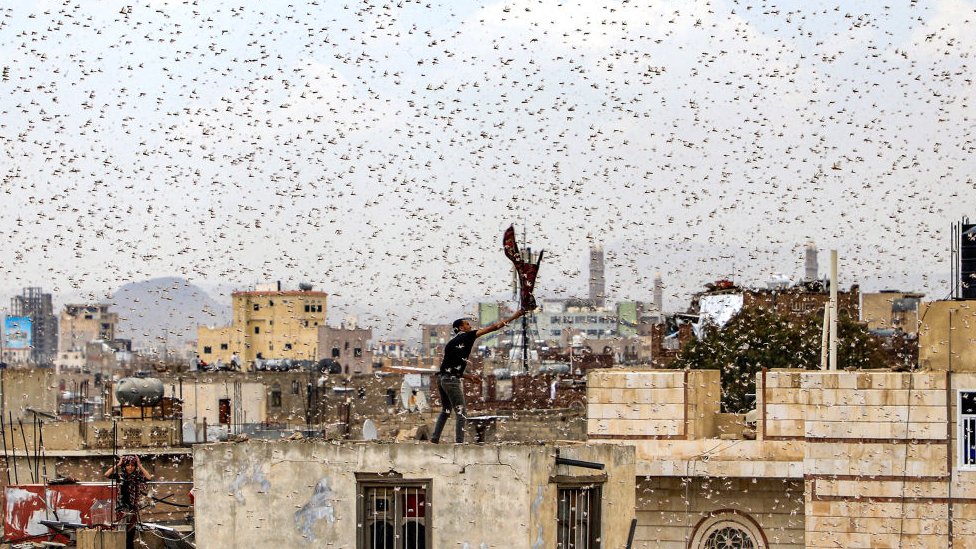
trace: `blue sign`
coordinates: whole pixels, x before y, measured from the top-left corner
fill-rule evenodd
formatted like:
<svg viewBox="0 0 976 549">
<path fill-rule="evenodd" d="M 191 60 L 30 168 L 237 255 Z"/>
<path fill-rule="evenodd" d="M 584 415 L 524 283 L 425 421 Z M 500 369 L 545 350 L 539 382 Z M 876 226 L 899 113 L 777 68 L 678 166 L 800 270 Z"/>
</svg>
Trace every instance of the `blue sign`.
<svg viewBox="0 0 976 549">
<path fill-rule="evenodd" d="M 32 336 L 32 320 L 28 317 L 6 317 L 4 323 L 4 347 L 7 349 L 27 349 L 31 348 Z"/>
</svg>

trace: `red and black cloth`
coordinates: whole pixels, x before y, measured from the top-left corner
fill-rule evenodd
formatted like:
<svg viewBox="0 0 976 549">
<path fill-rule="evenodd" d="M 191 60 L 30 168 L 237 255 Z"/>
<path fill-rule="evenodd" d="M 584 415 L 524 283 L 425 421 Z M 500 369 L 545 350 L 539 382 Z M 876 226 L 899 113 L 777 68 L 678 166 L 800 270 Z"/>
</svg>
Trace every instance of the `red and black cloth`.
<svg viewBox="0 0 976 549">
<path fill-rule="evenodd" d="M 504 231 L 503 240 L 503 245 L 506 256 L 513 262 L 519 282 L 520 292 L 520 305 L 523 310 L 530 311 L 537 307 L 533 293 L 535 282 L 544 251 L 539 253 L 536 263 L 527 262 L 520 252 L 516 241 L 514 225 Z"/>
<path fill-rule="evenodd" d="M 118 491 L 117 510 L 121 512 L 130 513 L 137 513 L 139 509 L 139 498 L 146 493 L 147 484 L 147 480 L 140 469 L 134 456 L 123 456 L 121 459 L 121 465 L 111 477 L 119 482 Z M 130 474 L 126 470 L 126 466 L 130 464 L 134 465 L 135 469 Z"/>
</svg>

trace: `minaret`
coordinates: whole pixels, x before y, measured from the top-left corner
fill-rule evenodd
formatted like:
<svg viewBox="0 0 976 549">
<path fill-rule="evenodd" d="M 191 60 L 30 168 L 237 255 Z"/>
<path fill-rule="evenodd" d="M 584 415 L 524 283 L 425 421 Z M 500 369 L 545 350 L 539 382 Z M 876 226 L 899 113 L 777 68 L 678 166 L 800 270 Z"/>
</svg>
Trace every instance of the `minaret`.
<svg viewBox="0 0 976 549">
<path fill-rule="evenodd" d="M 663 281 L 660 272 L 656 272 L 654 278 L 653 303 L 659 314 L 663 313 Z"/>
<path fill-rule="evenodd" d="M 817 247 L 812 241 L 806 244 L 805 253 L 805 274 L 804 279 L 807 281 L 813 281 L 818 279 L 818 270 Z"/>
<path fill-rule="evenodd" d="M 605 297 L 604 254 L 602 246 L 597 246 L 590 247 L 589 276 L 589 299 L 596 308 L 604 308 Z"/>
</svg>

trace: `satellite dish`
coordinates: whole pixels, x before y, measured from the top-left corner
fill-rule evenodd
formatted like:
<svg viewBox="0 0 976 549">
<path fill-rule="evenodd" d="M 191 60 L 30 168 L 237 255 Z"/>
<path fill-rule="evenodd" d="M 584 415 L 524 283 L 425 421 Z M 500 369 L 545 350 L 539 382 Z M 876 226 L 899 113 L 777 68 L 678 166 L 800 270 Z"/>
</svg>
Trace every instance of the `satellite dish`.
<svg viewBox="0 0 976 549">
<path fill-rule="evenodd" d="M 368 441 L 376 440 L 378 437 L 378 433 L 377 428 L 374 422 L 370 419 L 365 419 L 363 426 L 363 440 Z"/>
</svg>

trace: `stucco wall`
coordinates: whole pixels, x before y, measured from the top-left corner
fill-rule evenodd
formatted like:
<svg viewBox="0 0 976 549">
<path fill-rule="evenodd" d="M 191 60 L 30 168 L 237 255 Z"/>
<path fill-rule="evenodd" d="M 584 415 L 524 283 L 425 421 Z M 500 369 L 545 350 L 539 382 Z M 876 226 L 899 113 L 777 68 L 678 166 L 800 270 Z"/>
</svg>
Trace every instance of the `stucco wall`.
<svg viewBox="0 0 976 549">
<path fill-rule="evenodd" d="M 55 412 L 57 404 L 57 392 L 58 384 L 53 370 L 49 369 L 31 368 L 33 369 L 4 369 L 0 371 L 2 378 L 2 387 L 3 409 L 6 419 L 12 414 L 14 420 L 21 419 L 26 421 L 33 418 L 32 414 L 26 411 L 26 408 L 47 412 Z"/>
<path fill-rule="evenodd" d="M 504 547 L 547 548 L 555 546 L 557 484 L 552 479 L 603 474 L 602 526 L 604 547 L 624 546 L 634 510 L 633 449 L 610 446 L 460 445 L 251 441 L 247 443 L 199 445 L 194 448 L 197 544 L 201 547 L 235 547 L 272 548 L 310 546 L 351 547 L 357 538 L 357 475 L 378 474 L 401 475 L 403 479 L 430 479 L 429 508 L 431 518 L 430 547 Z M 603 471 L 554 464 L 557 448 L 562 456 L 606 464 Z"/>
<path fill-rule="evenodd" d="M 955 372 L 967 371 L 972 372 L 976 371 L 976 301 L 950 301 L 922 302 L 919 307 L 919 365 L 927 369 L 945 371 L 950 369 Z M 953 328 L 950 333 L 950 316 Z"/>
</svg>

